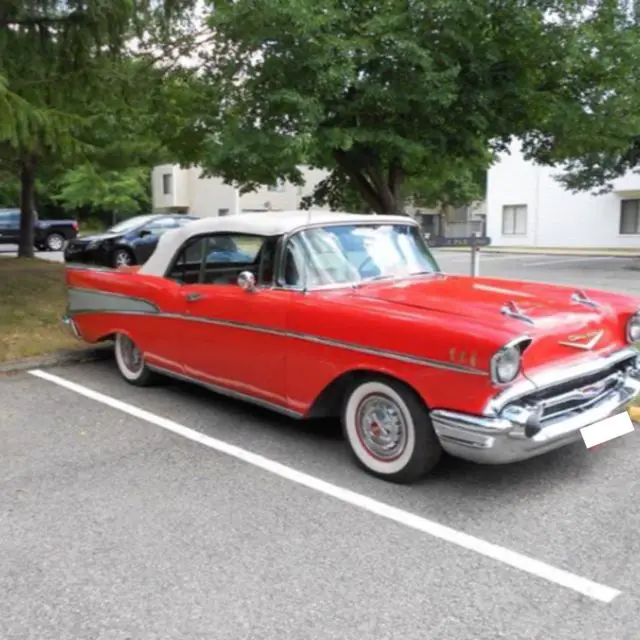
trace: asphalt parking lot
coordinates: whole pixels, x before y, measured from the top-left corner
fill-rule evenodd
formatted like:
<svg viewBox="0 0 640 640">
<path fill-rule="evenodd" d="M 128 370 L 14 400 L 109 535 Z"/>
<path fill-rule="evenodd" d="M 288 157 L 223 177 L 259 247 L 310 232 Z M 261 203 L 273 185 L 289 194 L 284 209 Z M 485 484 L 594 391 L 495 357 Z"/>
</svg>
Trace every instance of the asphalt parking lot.
<svg viewBox="0 0 640 640">
<path fill-rule="evenodd" d="M 480 275 L 490 277 L 529 280 L 604 289 L 640 296 L 640 258 L 624 257 L 601 257 L 535 254 L 513 254 L 480 252 Z M 469 252 L 461 252 L 434 250 L 433 252 L 443 271 L 468 275 L 470 271 L 471 260 Z"/>
<path fill-rule="evenodd" d="M 3 639 L 290 638 L 378 638 L 475 640 L 636 638 L 640 601 L 640 551 L 637 460 L 640 454 L 640 441 L 634 432 L 592 452 L 579 445 L 512 467 L 483 467 L 448 459 L 425 482 L 405 488 L 370 478 L 351 463 L 334 422 L 300 423 L 170 380 L 158 388 L 138 389 L 122 381 L 111 359 L 101 362 L 46 370 L 52 380 L 21 373 L 0 380 L 0 560 L 0 635 Z"/>
<path fill-rule="evenodd" d="M 125 384 L 110 359 L 101 362 L 48 369 L 44 379 L 28 372 L 0 377 L 0 638 L 8 640 L 287 639 L 522 640 L 637 640 L 640 615 L 639 457 L 640 440 L 635 432 L 591 452 L 578 444 L 519 465 L 487 468 L 447 458 L 422 484 L 404 487 L 378 481 L 354 467 L 333 421 L 301 423 L 172 380 L 147 390 Z M 481 275 L 539 280 L 639 293 L 638 273 L 630 259 L 529 255 L 483 254 Z M 468 274 L 469 254 L 435 251 L 444 271 Z"/>
</svg>

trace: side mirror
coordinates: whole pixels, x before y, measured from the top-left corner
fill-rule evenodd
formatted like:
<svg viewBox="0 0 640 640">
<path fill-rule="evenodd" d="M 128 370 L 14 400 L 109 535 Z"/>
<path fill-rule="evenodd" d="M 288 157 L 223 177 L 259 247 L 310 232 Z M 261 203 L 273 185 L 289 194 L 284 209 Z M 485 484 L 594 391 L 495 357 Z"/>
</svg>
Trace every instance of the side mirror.
<svg viewBox="0 0 640 640">
<path fill-rule="evenodd" d="M 151 231 L 147 229 L 141 229 L 139 233 L 139 237 L 145 237 L 151 235 Z"/>
<path fill-rule="evenodd" d="M 255 277 L 253 273 L 249 271 L 244 271 L 239 274 L 237 281 L 238 286 L 245 291 L 250 292 L 254 291 L 256 288 L 256 281 Z"/>
</svg>

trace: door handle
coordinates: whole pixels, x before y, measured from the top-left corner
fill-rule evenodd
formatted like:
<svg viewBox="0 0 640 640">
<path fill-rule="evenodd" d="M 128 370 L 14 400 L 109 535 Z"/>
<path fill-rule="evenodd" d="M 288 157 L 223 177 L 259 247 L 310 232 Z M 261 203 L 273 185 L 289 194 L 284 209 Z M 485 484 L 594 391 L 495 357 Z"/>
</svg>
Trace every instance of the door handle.
<svg viewBox="0 0 640 640">
<path fill-rule="evenodd" d="M 194 292 L 190 293 L 185 294 L 185 300 L 188 302 L 194 302 L 203 299 L 205 296 L 202 294 Z"/>
</svg>

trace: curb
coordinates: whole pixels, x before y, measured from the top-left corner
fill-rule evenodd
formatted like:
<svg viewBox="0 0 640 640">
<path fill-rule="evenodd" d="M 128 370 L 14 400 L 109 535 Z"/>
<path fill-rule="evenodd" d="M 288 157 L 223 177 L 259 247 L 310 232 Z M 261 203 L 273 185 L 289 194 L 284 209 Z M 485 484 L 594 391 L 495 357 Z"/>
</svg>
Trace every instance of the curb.
<svg viewBox="0 0 640 640">
<path fill-rule="evenodd" d="M 65 350 L 44 356 L 40 356 L 15 360 L 3 363 L 0 363 L 0 375 L 11 374 L 20 372 L 35 368 L 45 368 L 55 366 L 86 363 L 106 359 L 110 357 L 114 348 L 111 343 L 106 343 L 99 346 L 94 346 L 87 348 Z"/>
<path fill-rule="evenodd" d="M 627 251 L 603 250 L 575 249 L 537 248 L 533 247 L 529 248 L 489 247 L 480 247 L 480 253 L 488 254 L 527 255 L 580 257 L 606 257 L 629 258 L 639 258 L 640 254 L 637 250 Z M 450 252 L 454 253 L 463 252 L 470 252 L 470 247 L 429 247 L 432 249 L 436 249 L 441 252 Z"/>
<path fill-rule="evenodd" d="M 631 419 L 635 422 L 640 422 L 640 406 L 633 406 L 628 408 L 628 412 Z"/>
</svg>

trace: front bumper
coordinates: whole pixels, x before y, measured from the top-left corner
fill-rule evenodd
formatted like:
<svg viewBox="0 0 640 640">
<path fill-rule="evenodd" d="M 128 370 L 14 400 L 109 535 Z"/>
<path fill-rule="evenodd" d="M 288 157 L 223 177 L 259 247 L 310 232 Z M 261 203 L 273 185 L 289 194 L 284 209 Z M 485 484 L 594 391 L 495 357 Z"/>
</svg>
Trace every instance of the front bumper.
<svg viewBox="0 0 640 640">
<path fill-rule="evenodd" d="M 478 416 L 443 410 L 432 411 L 432 422 L 444 450 L 453 456 L 479 463 L 490 464 L 504 464 L 525 460 L 581 440 L 581 429 L 625 410 L 640 393 L 640 372 L 635 363 L 613 371 L 607 371 L 598 384 L 604 384 L 604 390 L 596 397 L 579 405 L 574 402 L 583 389 L 564 390 L 559 395 L 540 400 L 533 394 L 506 406 L 496 416 Z M 548 418 L 540 417 L 545 411 L 549 412 Z M 553 407 L 566 408 L 554 412 Z"/>
</svg>

